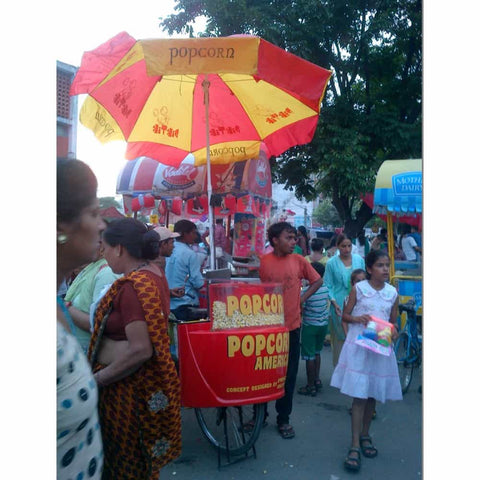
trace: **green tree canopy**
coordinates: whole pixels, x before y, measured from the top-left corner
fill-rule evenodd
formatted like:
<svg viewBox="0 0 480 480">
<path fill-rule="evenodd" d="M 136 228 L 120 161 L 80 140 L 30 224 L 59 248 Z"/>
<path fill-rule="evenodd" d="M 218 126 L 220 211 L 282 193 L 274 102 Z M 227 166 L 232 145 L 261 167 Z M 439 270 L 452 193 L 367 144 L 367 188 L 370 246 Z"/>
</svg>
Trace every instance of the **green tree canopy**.
<svg viewBox="0 0 480 480">
<path fill-rule="evenodd" d="M 329 200 L 322 200 L 318 205 L 312 212 L 312 221 L 319 224 L 324 227 L 330 226 L 333 227 L 342 227 L 342 222 L 337 211 Z"/>
<path fill-rule="evenodd" d="M 116 197 L 109 196 L 107 197 L 100 197 L 99 199 L 99 203 L 100 209 L 105 209 L 112 206 L 120 210 L 122 208 L 120 204 L 115 198 Z"/>
<path fill-rule="evenodd" d="M 360 208 L 356 207 L 361 194 L 373 190 L 375 174 L 383 160 L 402 158 L 422 158 L 422 0 L 247 0 L 178 0 L 173 14 L 161 20 L 160 26 L 171 34 L 175 32 L 192 33 L 191 24 L 201 15 L 207 17 L 205 36 L 216 36 L 246 33 L 257 35 L 295 54 L 332 71 L 315 137 L 310 144 L 292 148 L 276 160 L 273 170 L 274 179 L 284 184 L 300 198 L 313 199 L 320 193 L 331 199 L 348 233 L 354 236 L 372 216 L 370 208 L 362 203 Z"/>
</svg>

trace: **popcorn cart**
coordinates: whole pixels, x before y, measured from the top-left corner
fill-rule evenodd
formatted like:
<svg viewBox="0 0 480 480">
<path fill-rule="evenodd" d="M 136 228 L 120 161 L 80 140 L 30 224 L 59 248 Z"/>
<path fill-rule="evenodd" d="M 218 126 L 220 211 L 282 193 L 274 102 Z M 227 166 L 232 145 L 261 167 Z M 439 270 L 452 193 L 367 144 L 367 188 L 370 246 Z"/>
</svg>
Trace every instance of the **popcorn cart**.
<svg viewBox="0 0 480 480">
<path fill-rule="evenodd" d="M 182 388 L 181 393 L 182 406 L 194 408 L 201 430 L 209 442 L 217 448 L 220 467 L 220 453 L 226 454 L 229 462 L 231 455 L 247 455 L 251 448 L 255 456 L 254 444 L 258 437 L 264 421 L 265 403 L 283 397 L 289 349 L 289 335 L 284 323 L 282 286 L 277 284 L 237 281 L 225 281 L 209 280 L 207 285 L 208 307 L 205 311 L 207 318 L 187 322 L 175 321 L 179 371 Z"/>
</svg>

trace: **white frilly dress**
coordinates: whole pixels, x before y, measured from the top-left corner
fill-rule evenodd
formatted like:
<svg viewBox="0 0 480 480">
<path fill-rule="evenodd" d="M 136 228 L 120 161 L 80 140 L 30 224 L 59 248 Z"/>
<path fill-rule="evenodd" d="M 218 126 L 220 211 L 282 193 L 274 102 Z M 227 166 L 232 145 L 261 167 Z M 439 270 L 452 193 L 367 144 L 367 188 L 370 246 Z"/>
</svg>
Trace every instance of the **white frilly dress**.
<svg viewBox="0 0 480 480">
<path fill-rule="evenodd" d="M 347 336 L 340 355 L 338 364 L 333 373 L 331 381 L 331 386 L 339 388 L 342 393 L 353 397 L 365 399 L 371 397 L 383 403 L 387 400 L 402 400 L 402 394 L 395 354 L 393 350 L 389 356 L 382 355 L 355 344 L 358 335 L 362 333 L 365 325 L 350 323 Z M 352 312 L 353 317 L 364 314 L 373 315 L 385 321 L 389 321 L 391 309 L 398 294 L 394 287 L 388 284 L 380 291 L 373 289 L 367 279 L 355 284 L 357 300 Z"/>
</svg>

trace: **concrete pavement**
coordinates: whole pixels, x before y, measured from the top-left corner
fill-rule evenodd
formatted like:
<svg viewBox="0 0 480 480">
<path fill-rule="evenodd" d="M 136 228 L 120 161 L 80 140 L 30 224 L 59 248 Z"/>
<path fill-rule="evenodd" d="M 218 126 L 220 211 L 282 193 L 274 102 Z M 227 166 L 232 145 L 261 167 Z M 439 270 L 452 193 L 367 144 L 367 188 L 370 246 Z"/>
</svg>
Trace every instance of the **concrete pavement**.
<svg viewBox="0 0 480 480">
<path fill-rule="evenodd" d="M 344 470 L 343 464 L 350 442 L 350 416 L 348 412 L 352 400 L 328 384 L 333 370 L 330 347 L 325 347 L 322 353 L 322 366 L 321 377 L 324 387 L 316 397 L 307 397 L 295 394 L 291 423 L 296 431 L 296 438 L 285 440 L 280 437 L 275 427 L 275 411 L 273 401 L 269 405 L 269 425 L 263 429 L 256 443 L 257 458 L 248 458 L 232 465 L 217 468 L 217 452 L 205 439 L 198 425 L 193 409 L 182 409 L 183 453 L 179 459 L 162 469 L 161 479 L 202 480 L 237 480 L 241 479 L 256 480 L 262 479 L 289 480 L 342 480 L 352 478 L 364 480 L 414 480 L 422 478 L 422 396 L 418 391 L 421 371 L 416 370 L 409 391 L 400 402 L 377 403 L 377 418 L 372 422 L 371 433 L 379 453 L 376 459 L 363 458 L 360 473 L 350 473 Z M 297 383 L 297 388 L 306 384 L 305 362 L 301 359 Z M 222 462 L 226 462 L 226 458 L 222 457 Z"/>
</svg>

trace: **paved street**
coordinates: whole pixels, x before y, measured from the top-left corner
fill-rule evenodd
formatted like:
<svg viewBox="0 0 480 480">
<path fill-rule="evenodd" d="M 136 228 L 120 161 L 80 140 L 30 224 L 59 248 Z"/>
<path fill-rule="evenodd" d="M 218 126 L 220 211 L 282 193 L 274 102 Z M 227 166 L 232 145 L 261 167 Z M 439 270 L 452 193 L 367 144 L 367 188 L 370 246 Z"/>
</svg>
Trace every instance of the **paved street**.
<svg viewBox="0 0 480 480">
<path fill-rule="evenodd" d="M 217 470 L 217 451 L 205 440 L 197 423 L 193 409 L 183 409 L 183 452 L 181 457 L 162 470 L 161 479 L 202 480 L 237 480 L 242 479 L 255 480 L 271 478 L 277 480 L 341 480 L 351 478 L 366 480 L 414 480 L 422 478 L 422 396 L 418 391 L 420 380 L 417 369 L 409 391 L 401 402 L 377 403 L 377 418 L 372 422 L 371 432 L 380 455 L 374 459 L 362 458 L 362 466 L 359 474 L 344 471 L 343 463 L 350 441 L 350 416 L 348 412 L 351 400 L 328 385 L 333 370 L 330 347 L 325 347 L 322 353 L 323 362 L 321 376 L 324 387 L 316 397 L 307 397 L 295 394 L 291 422 L 296 431 L 296 437 L 288 440 L 281 439 L 275 428 L 275 412 L 273 402 L 269 404 L 269 425 L 263 429 L 256 444 L 257 458 L 249 458 Z M 297 387 L 306 384 L 305 363 L 301 359 Z"/>
</svg>

